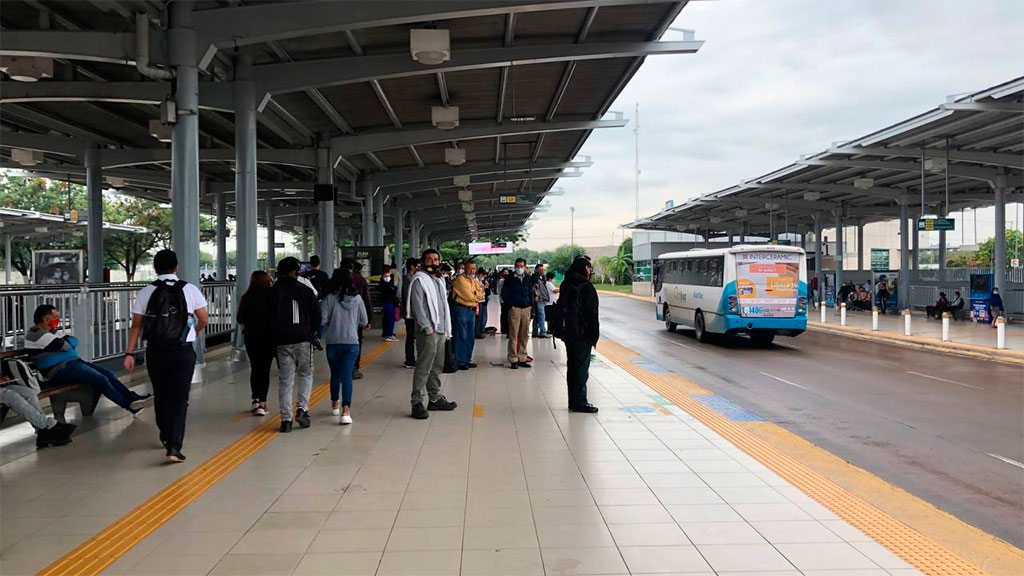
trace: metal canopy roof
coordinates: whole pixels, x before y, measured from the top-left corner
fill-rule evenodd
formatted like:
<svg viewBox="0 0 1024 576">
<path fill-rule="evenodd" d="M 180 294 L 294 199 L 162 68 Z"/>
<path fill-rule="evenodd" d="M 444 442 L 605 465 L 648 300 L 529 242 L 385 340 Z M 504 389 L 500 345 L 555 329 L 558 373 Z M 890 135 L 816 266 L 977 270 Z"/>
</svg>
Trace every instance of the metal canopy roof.
<svg viewBox="0 0 1024 576">
<path fill-rule="evenodd" d="M 279 228 L 299 225 L 312 183 L 316 181 L 316 146 L 330 144 L 337 179 L 375 178 L 393 200 L 425 207 L 433 196 L 444 207 L 457 189 L 448 172 L 471 174 L 474 206 L 478 217 L 498 208 L 497 195 L 548 191 L 565 172 L 592 130 L 626 125 L 620 117 L 606 117 L 612 103 L 647 55 L 694 53 L 703 44 L 687 34 L 681 42 L 659 40 L 687 2 L 654 0 L 489 0 L 282 2 L 196 0 L 197 52 L 203 57 L 200 88 L 201 178 L 208 184 L 201 200 L 204 210 L 213 211 L 212 192 L 234 190 L 232 86 L 234 56 L 251 56 L 260 111 L 258 129 L 260 197 L 282 206 Z M 27 169 L 10 160 L 11 147 L 44 151 L 44 160 L 32 170 L 45 175 L 84 181 L 83 147 L 99 145 L 105 174 L 125 181 L 122 192 L 167 202 L 171 148 L 149 134 L 148 122 L 158 117 L 158 104 L 171 93 L 170 84 L 144 78 L 134 67 L 135 12 L 149 14 L 152 64 L 166 63 L 166 36 L 156 23 L 166 20 L 165 3 L 158 0 L 106 0 L 102 2 L 5 0 L 0 11 L 4 31 L 0 54 L 55 58 L 53 78 L 27 84 L 3 78 L 0 96 L 0 167 Z M 451 60 L 436 66 L 421 65 L 410 57 L 410 28 L 446 28 L 451 34 Z M 478 220 L 479 234 L 519 230 L 533 210 Z M 431 126 L 431 106 L 459 106 L 460 126 L 448 132 Z M 444 149 L 455 145 L 466 150 L 465 171 L 445 165 Z M 338 213 L 359 213 L 358 199 L 340 185 Z M 466 237 L 466 226 L 446 234 Z"/>
<path fill-rule="evenodd" d="M 83 220 L 78 222 L 72 222 L 65 220 L 63 215 L 57 215 L 25 210 L 6 208 L 0 208 L 0 232 L 21 238 L 41 238 L 64 234 L 75 236 L 84 236 L 86 232 L 87 222 Z M 147 228 L 141 227 L 103 222 L 103 234 L 112 234 L 125 232 L 143 234 L 148 232 Z"/>
<path fill-rule="evenodd" d="M 742 233 L 745 226 L 748 234 L 802 233 L 814 229 L 814 218 L 842 215 L 850 224 L 899 219 L 901 199 L 925 214 L 935 214 L 945 202 L 948 175 L 949 211 L 993 205 L 993 187 L 1005 176 L 1007 189 L 1017 189 L 1006 196 L 1006 201 L 1021 202 L 1024 189 L 1024 76 L 973 94 L 954 96 L 930 111 L 857 139 L 838 143 L 817 154 L 803 156 L 794 163 L 757 178 L 686 201 L 680 205 L 626 225 L 630 228 L 693 232 L 711 237 Z M 922 177 L 924 182 L 925 208 L 921 208 Z M 831 228 L 834 220 L 824 219 L 823 228 Z M 948 157 L 948 172 L 943 166 Z"/>
</svg>

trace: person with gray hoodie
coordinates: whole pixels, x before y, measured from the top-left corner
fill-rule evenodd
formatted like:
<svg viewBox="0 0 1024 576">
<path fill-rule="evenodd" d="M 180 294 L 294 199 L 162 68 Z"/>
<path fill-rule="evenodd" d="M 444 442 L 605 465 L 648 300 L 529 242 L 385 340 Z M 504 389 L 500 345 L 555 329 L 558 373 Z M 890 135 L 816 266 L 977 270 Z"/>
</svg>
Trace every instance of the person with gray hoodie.
<svg viewBox="0 0 1024 576">
<path fill-rule="evenodd" d="M 353 280 L 352 270 L 338 269 L 334 273 L 327 288 L 328 293 L 321 303 L 327 358 L 331 373 L 330 382 L 330 390 L 332 403 L 332 414 L 338 415 L 340 424 L 345 425 L 352 424 L 351 410 L 353 381 L 356 359 L 359 354 L 359 328 L 369 328 L 369 319 L 366 308 Z"/>
</svg>

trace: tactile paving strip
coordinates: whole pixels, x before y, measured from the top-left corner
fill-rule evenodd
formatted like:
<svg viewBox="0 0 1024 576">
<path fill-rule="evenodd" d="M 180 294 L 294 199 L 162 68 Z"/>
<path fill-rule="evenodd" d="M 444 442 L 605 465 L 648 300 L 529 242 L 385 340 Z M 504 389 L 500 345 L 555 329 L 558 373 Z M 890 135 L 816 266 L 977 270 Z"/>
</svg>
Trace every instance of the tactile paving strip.
<svg viewBox="0 0 1024 576">
<path fill-rule="evenodd" d="M 37 576 L 78 576 L 98 574 L 186 507 L 277 436 L 280 425 L 280 414 L 268 417 L 266 421 L 158 493 L 126 515 L 38 573 Z M 310 406 L 315 405 L 327 398 L 330 392 L 328 383 L 324 382 L 314 388 L 310 398 Z M 367 365 L 385 352 L 392 343 L 383 342 L 363 356 L 363 365 Z"/>
<path fill-rule="evenodd" d="M 932 541 L 921 533 L 853 494 L 747 431 L 691 397 L 677 387 L 675 381 L 692 386 L 687 380 L 675 374 L 669 375 L 650 372 L 630 361 L 637 353 L 617 343 L 601 339 L 597 350 L 621 368 L 679 406 L 718 434 L 792 484 L 810 497 L 926 575 L 931 576 L 984 576 L 985 572 Z"/>
</svg>

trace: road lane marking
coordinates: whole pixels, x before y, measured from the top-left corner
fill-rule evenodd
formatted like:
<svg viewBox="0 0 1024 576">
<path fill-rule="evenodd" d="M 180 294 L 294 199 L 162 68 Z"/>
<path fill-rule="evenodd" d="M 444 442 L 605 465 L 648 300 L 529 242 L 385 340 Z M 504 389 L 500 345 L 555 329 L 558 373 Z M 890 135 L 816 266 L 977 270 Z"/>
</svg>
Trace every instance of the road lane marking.
<svg viewBox="0 0 1024 576">
<path fill-rule="evenodd" d="M 792 386 L 805 390 L 810 390 L 806 387 L 795 383 L 773 375 L 769 374 L 765 372 L 758 372 L 762 375 Z"/>
<path fill-rule="evenodd" d="M 907 371 L 907 373 L 928 379 L 934 380 L 957 385 L 964 387 L 980 390 L 984 390 L 984 388 L 973 385 L 958 382 L 938 377 L 920 373 L 912 371 Z"/>
<path fill-rule="evenodd" d="M 694 350 L 694 348 L 690 346 L 677 342 L 670 338 L 662 336 L 656 336 L 660 339 L 680 347 L 689 350 Z"/>
<path fill-rule="evenodd" d="M 987 453 L 987 455 L 1019 468 L 1024 469 L 1024 463 L 1018 462 L 1000 455 L 991 453 Z"/>
</svg>

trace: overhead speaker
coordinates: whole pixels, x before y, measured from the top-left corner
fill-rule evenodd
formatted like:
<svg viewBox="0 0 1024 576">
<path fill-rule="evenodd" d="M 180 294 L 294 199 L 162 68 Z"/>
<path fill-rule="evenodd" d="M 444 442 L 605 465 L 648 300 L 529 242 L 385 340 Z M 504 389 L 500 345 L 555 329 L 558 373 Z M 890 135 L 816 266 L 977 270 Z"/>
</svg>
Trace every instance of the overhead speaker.
<svg viewBox="0 0 1024 576">
<path fill-rule="evenodd" d="M 335 202 L 336 198 L 336 190 L 334 186 L 330 184 L 315 184 L 313 188 L 314 196 L 314 200 L 320 202 Z"/>
</svg>

